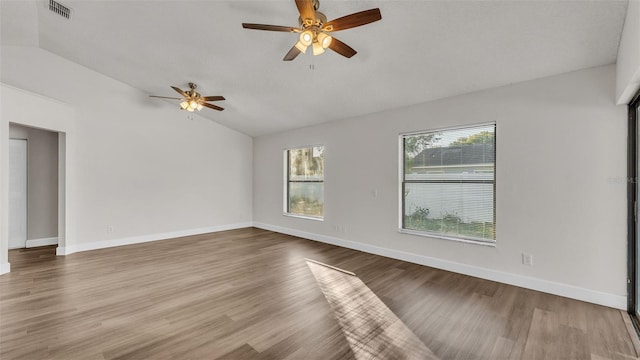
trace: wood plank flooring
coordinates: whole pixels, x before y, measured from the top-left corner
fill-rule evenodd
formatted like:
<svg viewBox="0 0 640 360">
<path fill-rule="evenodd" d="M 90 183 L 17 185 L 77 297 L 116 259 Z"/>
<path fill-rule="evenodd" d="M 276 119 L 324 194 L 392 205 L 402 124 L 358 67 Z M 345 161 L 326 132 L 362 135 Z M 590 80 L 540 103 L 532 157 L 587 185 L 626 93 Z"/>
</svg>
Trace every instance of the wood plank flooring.
<svg viewBox="0 0 640 360">
<path fill-rule="evenodd" d="M 353 272 L 439 359 L 594 359 L 627 360 L 638 358 L 620 311 L 613 309 L 364 253 L 258 229 L 249 228 L 79 253 L 57 258 L 53 247 L 9 251 L 12 273 L 0 276 L 0 359 L 304 359 L 356 359 L 341 328 L 305 260 L 309 258 Z"/>
</svg>

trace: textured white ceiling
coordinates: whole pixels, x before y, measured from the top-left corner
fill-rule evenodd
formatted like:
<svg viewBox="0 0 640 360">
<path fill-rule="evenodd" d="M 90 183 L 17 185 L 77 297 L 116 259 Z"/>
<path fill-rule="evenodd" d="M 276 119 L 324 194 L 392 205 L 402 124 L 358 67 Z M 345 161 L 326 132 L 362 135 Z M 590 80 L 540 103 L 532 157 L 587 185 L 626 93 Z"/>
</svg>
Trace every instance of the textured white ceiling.
<svg viewBox="0 0 640 360">
<path fill-rule="evenodd" d="M 382 20 L 362 27 L 336 32 L 335 36 L 359 52 L 349 60 L 331 52 L 318 56 L 302 54 L 292 62 L 282 62 L 282 58 L 296 40 L 295 34 L 242 29 L 241 22 L 293 26 L 297 24 L 297 11 L 293 0 L 261 1 L 133 1 L 59 0 L 74 10 L 70 22 L 48 11 L 44 0 L 2 0 L 0 4 L 1 44 L 37 46 L 128 84 L 149 94 L 175 96 L 169 85 L 185 88 L 188 82 L 196 82 L 202 95 L 224 95 L 228 101 L 216 103 L 226 108 L 221 112 L 204 109 L 200 114 L 222 124 L 253 136 L 343 119 L 474 91 L 590 67 L 615 63 L 627 2 L 613 0 L 593 1 L 521 1 L 517 0 L 471 1 L 364 1 L 322 0 L 320 9 L 331 19 L 355 12 L 377 7 L 381 8 Z"/>
</svg>

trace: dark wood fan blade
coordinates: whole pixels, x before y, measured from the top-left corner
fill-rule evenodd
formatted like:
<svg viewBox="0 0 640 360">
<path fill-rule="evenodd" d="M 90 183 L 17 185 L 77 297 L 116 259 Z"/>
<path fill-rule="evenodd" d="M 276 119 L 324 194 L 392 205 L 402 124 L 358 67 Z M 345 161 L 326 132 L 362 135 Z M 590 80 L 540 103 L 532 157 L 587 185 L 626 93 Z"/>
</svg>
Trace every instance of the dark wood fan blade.
<svg viewBox="0 0 640 360">
<path fill-rule="evenodd" d="M 206 96 L 201 98 L 204 100 L 207 101 L 221 101 L 226 99 L 222 96 Z"/>
<path fill-rule="evenodd" d="M 333 37 L 331 42 L 329 46 L 330 49 L 345 57 L 350 58 L 356 54 L 357 52 L 352 48 L 334 37 Z"/>
<path fill-rule="evenodd" d="M 264 30 L 270 31 L 289 32 L 296 32 L 300 29 L 293 27 L 286 26 L 272 25 L 260 24 L 246 23 L 242 23 L 243 28 L 247 29 Z"/>
<path fill-rule="evenodd" d="M 381 14 L 379 8 L 367 10 L 361 12 L 355 13 L 329 21 L 323 27 L 323 31 L 331 32 L 332 31 L 338 31 L 360 26 L 380 20 L 382 19 Z"/>
<path fill-rule="evenodd" d="M 285 56 L 283 59 L 283 61 L 291 61 L 297 57 L 301 52 L 298 48 L 294 45 Z"/>
<path fill-rule="evenodd" d="M 182 90 L 176 87 L 172 86 L 170 87 L 175 90 L 175 91 L 179 93 L 185 98 L 189 98 L 189 95 L 185 92 Z"/>
<path fill-rule="evenodd" d="M 149 97 L 159 98 L 170 99 L 179 100 L 183 100 L 180 98 L 171 97 L 159 96 L 149 95 Z"/>
<path fill-rule="evenodd" d="M 306 19 L 308 19 L 312 20 L 312 23 L 315 22 L 315 12 L 312 0 L 295 0 L 298 10 L 303 21 Z"/>
<path fill-rule="evenodd" d="M 205 107 L 220 111 L 224 110 L 224 108 L 211 104 L 205 103 L 200 104 Z"/>
</svg>

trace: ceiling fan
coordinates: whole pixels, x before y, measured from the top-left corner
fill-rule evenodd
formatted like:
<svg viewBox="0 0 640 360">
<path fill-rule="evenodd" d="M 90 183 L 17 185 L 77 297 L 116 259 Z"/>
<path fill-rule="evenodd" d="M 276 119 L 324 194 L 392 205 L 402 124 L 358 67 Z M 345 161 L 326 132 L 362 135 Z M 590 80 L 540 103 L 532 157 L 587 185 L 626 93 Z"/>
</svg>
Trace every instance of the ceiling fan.
<svg viewBox="0 0 640 360">
<path fill-rule="evenodd" d="M 205 107 L 220 111 L 225 110 L 221 107 L 206 102 L 209 101 L 219 101 L 226 99 L 222 96 L 201 96 L 201 94 L 196 91 L 197 85 L 192 82 L 188 83 L 190 90 L 184 91 L 177 87 L 173 86 L 170 87 L 184 97 L 180 98 L 150 95 L 150 97 L 170 99 L 181 100 L 180 107 L 182 110 L 186 110 L 190 112 L 196 110 L 200 111 L 204 107 Z"/>
<path fill-rule="evenodd" d="M 295 0 L 296 5 L 300 14 L 299 21 L 299 27 L 294 27 L 246 23 L 242 24 L 243 28 L 248 29 L 299 33 L 299 40 L 289 51 L 282 60 L 286 61 L 290 61 L 296 58 L 300 53 L 304 53 L 310 45 L 312 46 L 313 54 L 317 55 L 321 54 L 328 48 L 348 58 L 351 57 L 357 53 L 354 49 L 337 39 L 328 34 L 333 32 L 361 26 L 370 23 L 381 20 L 381 14 L 379 8 L 372 9 L 359 12 L 348 15 L 329 21 L 324 14 L 319 11 L 319 0 Z"/>
</svg>

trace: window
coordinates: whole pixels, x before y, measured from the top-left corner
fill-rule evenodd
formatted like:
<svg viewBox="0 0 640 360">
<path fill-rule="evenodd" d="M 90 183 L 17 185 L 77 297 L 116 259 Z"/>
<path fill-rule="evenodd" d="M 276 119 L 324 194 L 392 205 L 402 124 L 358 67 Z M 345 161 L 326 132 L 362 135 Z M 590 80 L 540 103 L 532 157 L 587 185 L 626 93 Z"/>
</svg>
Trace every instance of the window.
<svg viewBox="0 0 640 360">
<path fill-rule="evenodd" d="M 286 214 L 317 219 L 322 219 L 324 214 L 324 146 L 314 146 L 308 147 L 285 150 L 287 175 L 286 180 L 285 211 Z"/>
<path fill-rule="evenodd" d="M 490 124 L 401 135 L 403 164 L 402 177 L 401 232 L 486 244 L 495 244 L 495 124 Z"/>
</svg>

